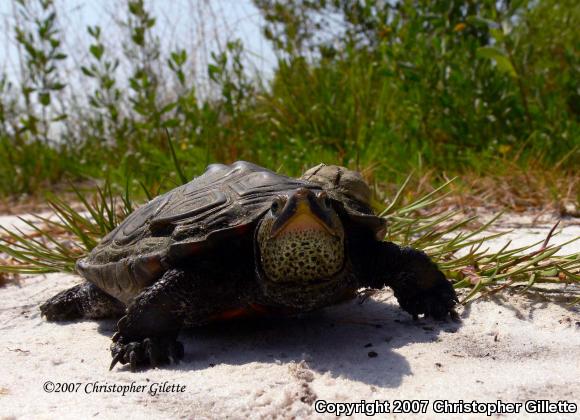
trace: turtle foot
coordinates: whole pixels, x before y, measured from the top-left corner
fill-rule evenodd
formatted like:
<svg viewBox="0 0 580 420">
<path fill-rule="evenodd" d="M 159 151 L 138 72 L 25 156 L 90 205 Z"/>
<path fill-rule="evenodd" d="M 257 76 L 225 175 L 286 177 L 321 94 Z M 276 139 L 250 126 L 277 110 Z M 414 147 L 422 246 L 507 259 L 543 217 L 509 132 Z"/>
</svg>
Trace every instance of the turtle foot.
<svg viewBox="0 0 580 420">
<path fill-rule="evenodd" d="M 40 307 L 41 316 L 45 316 L 48 321 L 64 321 L 77 319 L 82 317 L 82 314 L 77 303 L 79 286 L 76 286 L 72 288 L 61 292 L 49 299 L 43 304 Z"/>
<path fill-rule="evenodd" d="M 130 365 L 130 371 L 135 372 L 138 366 L 145 367 L 154 367 L 169 363 L 173 363 L 177 364 L 184 357 L 184 348 L 182 343 L 178 341 L 173 337 L 150 337 L 137 340 L 131 339 L 127 339 L 117 333 L 112 337 L 111 352 L 113 359 L 110 366 L 110 371 L 118 363 Z"/>
<path fill-rule="evenodd" d="M 459 316 L 455 310 L 458 299 L 451 283 L 439 272 L 439 277 L 432 287 L 425 289 L 414 287 L 403 287 L 394 291 L 401 307 L 412 315 L 415 320 L 420 315 L 425 315 L 425 317 L 431 317 L 437 320 L 445 320 L 448 314 L 452 320 L 459 321 Z M 400 279 L 401 283 L 415 286 L 417 283 L 411 274 L 408 279 Z"/>
</svg>

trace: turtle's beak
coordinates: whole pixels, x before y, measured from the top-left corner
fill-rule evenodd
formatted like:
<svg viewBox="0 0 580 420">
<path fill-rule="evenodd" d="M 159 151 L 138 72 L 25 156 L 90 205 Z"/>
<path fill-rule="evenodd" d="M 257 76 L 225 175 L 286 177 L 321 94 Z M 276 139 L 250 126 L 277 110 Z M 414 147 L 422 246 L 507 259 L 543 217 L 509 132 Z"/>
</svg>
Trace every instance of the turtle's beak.
<svg viewBox="0 0 580 420">
<path fill-rule="evenodd" d="M 324 231 L 333 236 L 338 236 L 330 214 L 334 210 L 329 208 L 325 208 L 313 192 L 306 188 L 300 188 L 289 197 L 286 204 L 272 226 L 270 237 L 274 238 L 285 233 L 307 230 L 319 230 Z"/>
</svg>

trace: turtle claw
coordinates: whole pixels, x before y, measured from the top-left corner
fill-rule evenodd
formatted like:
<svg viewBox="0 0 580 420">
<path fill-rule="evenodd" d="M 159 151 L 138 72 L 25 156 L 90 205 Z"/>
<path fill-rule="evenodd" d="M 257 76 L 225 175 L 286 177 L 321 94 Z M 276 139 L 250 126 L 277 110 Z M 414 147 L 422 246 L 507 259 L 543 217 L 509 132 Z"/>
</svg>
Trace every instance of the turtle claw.
<svg viewBox="0 0 580 420">
<path fill-rule="evenodd" d="M 436 320 L 445 320 L 449 314 L 451 319 L 454 319 L 454 314 L 457 319 L 457 314 L 454 308 L 456 303 L 456 301 L 450 296 L 438 293 L 440 291 L 434 291 L 430 293 L 423 293 L 416 297 L 416 301 L 414 303 L 415 316 L 418 314 L 423 314 L 427 317 L 430 317 Z"/>
<path fill-rule="evenodd" d="M 457 322 L 461 322 L 460 316 L 458 312 L 453 308 L 449 310 L 449 314 L 452 321 Z"/>
<path fill-rule="evenodd" d="M 110 365 L 109 370 L 110 371 L 114 368 L 117 363 L 118 363 L 122 356 L 122 353 L 117 353 L 117 354 L 113 356 L 113 359 Z"/>
<path fill-rule="evenodd" d="M 445 320 L 449 314 L 451 320 L 458 322 L 459 316 L 455 309 L 458 299 L 456 294 L 450 282 L 441 274 L 433 287 L 426 289 L 422 289 L 416 290 L 416 287 L 407 287 L 395 291 L 395 295 L 403 309 L 412 315 L 414 320 L 417 320 L 419 316 L 424 314 L 425 317 L 430 317 L 436 320 Z M 416 282 L 413 277 L 409 277 L 405 281 L 411 285 L 415 285 Z"/>
<path fill-rule="evenodd" d="M 401 306 L 412 315 L 414 320 L 418 320 L 419 316 L 424 314 L 425 317 L 430 317 L 436 320 L 445 320 L 449 314 L 450 320 L 457 322 L 459 321 L 459 316 L 454 308 L 456 304 L 456 297 L 445 294 L 440 294 L 435 291 L 429 291 L 431 292 L 420 293 L 409 300 L 399 299 Z"/>
<path fill-rule="evenodd" d="M 131 372 L 135 372 L 137 367 L 137 355 L 135 351 L 131 351 L 129 355 L 129 360 L 130 368 Z"/>
<path fill-rule="evenodd" d="M 131 372 L 135 372 L 138 366 L 146 366 L 155 367 L 163 364 L 170 363 L 177 364 L 184 357 L 184 349 L 182 344 L 173 338 L 163 337 L 150 337 L 137 341 L 126 340 L 123 336 L 115 334 L 112 339 L 117 339 L 111 345 L 111 351 L 113 358 L 110 367 L 111 371 L 117 363 L 125 364 L 129 364 Z"/>
</svg>

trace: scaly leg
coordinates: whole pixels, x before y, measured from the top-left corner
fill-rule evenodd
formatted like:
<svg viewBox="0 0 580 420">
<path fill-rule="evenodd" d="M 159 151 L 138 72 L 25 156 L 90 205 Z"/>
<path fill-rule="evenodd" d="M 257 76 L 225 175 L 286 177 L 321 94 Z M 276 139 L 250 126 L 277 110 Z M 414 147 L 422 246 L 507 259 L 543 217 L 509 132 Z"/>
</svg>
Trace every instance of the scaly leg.
<svg viewBox="0 0 580 420">
<path fill-rule="evenodd" d="M 408 247 L 401 247 L 389 242 L 377 242 L 376 247 L 374 268 L 371 277 L 370 287 L 379 288 L 385 285 L 390 286 L 393 290 L 396 298 L 403 309 L 411 314 L 415 320 L 421 314 L 438 319 L 443 319 L 449 314 L 453 320 L 459 319 L 454 307 L 458 300 L 456 293 L 451 284 L 437 266 L 424 252 Z"/>
<path fill-rule="evenodd" d="M 183 345 L 176 340 L 180 330 L 183 326 L 203 325 L 217 312 L 236 304 L 236 298 L 239 294 L 235 287 L 235 282 L 220 281 L 224 277 L 219 277 L 222 273 L 215 270 L 204 270 L 201 266 L 185 270 L 179 269 L 168 270 L 158 281 L 138 295 L 128 308 L 126 316 L 119 320 L 117 331 L 112 338 L 113 342 L 111 346 L 112 358 L 111 369 L 119 362 L 123 364 L 130 364 L 131 370 L 135 370 L 138 365 L 155 366 L 171 362 L 177 362 L 184 357 Z"/>
<path fill-rule="evenodd" d="M 48 321 L 57 321 L 72 320 L 84 318 L 94 319 L 105 318 L 118 318 L 124 313 L 125 305 L 111 296 L 104 292 L 92 283 L 85 282 L 63 291 L 49 299 L 45 303 L 40 306 L 41 314 L 46 317 Z"/>
</svg>

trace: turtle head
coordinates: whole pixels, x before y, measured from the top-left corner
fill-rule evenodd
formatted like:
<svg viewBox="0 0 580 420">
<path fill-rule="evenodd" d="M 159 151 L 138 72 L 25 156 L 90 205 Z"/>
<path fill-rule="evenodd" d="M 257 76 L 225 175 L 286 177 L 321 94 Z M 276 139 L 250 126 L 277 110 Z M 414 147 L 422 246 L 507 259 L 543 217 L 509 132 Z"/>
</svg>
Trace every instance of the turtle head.
<svg viewBox="0 0 580 420">
<path fill-rule="evenodd" d="M 284 196 L 279 196 L 274 199 L 269 210 L 260 224 L 256 238 L 260 257 L 258 263 L 265 278 L 263 280 L 266 293 L 277 300 L 284 300 L 292 294 L 294 303 L 290 306 L 301 306 L 300 295 L 305 299 L 304 306 L 310 306 L 314 297 L 320 297 L 321 289 L 336 289 L 335 282 L 341 277 L 336 275 L 343 269 L 345 257 L 344 232 L 343 226 L 330 198 L 325 191 L 315 191 L 302 187 Z"/>
</svg>

